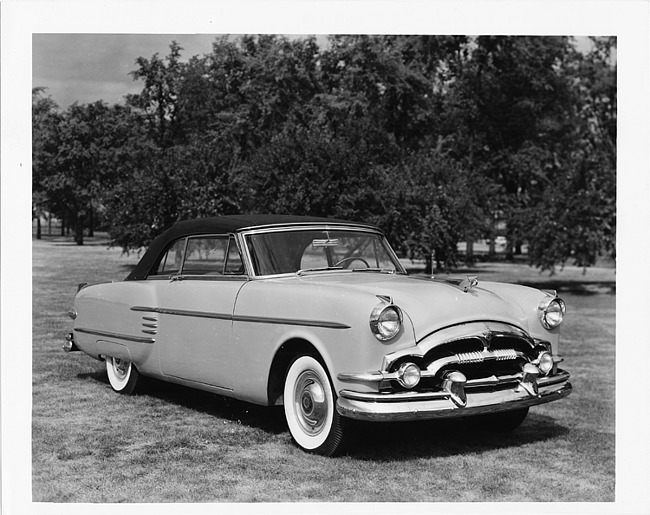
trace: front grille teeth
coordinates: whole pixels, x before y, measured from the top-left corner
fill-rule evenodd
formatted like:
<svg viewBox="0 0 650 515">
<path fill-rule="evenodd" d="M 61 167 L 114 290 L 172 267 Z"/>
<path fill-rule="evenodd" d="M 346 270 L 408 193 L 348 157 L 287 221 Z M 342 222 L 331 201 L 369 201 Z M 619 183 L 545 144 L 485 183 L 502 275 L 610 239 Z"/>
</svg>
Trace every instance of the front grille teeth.
<svg viewBox="0 0 650 515">
<path fill-rule="evenodd" d="M 510 361 L 520 359 L 528 361 L 525 355 L 521 352 L 514 349 L 496 349 L 494 350 L 488 350 L 460 353 L 436 359 L 431 362 L 422 373 L 422 377 L 427 377 L 431 378 L 435 377 L 446 367 L 460 365 L 466 365 L 482 363 L 489 361 Z"/>
<path fill-rule="evenodd" d="M 494 350 L 488 350 L 454 354 L 454 356 L 458 364 L 479 363 L 492 359 L 499 361 L 517 359 L 521 354 L 513 349 L 496 349 Z"/>
<path fill-rule="evenodd" d="M 479 363 L 484 361 L 483 352 L 475 351 L 477 352 L 471 352 L 455 354 L 455 358 L 459 364 L 472 363 Z"/>
</svg>

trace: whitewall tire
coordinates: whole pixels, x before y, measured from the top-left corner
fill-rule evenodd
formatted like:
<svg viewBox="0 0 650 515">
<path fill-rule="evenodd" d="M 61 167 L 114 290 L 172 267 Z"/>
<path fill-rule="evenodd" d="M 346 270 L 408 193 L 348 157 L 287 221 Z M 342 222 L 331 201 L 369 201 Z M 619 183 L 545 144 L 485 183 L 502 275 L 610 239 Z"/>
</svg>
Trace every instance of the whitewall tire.
<svg viewBox="0 0 650 515">
<path fill-rule="evenodd" d="M 109 382 L 112 388 L 117 392 L 127 395 L 131 395 L 134 391 L 139 381 L 139 374 L 137 370 L 130 361 L 107 356 L 105 361 Z"/>
<path fill-rule="evenodd" d="M 341 450 L 344 438 L 344 422 L 336 410 L 336 398 L 329 377 L 322 364 L 313 357 L 304 355 L 297 358 L 290 366 L 286 376 L 284 388 L 284 407 L 285 415 L 291 436 L 296 444 L 306 451 L 327 456 L 332 456 Z"/>
</svg>

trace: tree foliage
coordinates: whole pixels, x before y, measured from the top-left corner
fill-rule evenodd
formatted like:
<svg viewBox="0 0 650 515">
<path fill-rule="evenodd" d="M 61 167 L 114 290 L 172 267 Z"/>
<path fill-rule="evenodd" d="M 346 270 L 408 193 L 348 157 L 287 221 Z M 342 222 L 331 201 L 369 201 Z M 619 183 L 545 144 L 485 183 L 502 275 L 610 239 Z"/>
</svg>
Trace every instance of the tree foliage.
<svg viewBox="0 0 650 515">
<path fill-rule="evenodd" d="M 144 246 L 177 219 L 241 212 L 270 212 L 331 216 L 379 224 L 404 255 L 449 267 L 458 261 L 457 242 L 506 235 L 510 257 L 525 243 L 531 263 L 548 270 L 571 259 L 581 266 L 591 266 L 600 254 L 615 254 L 616 71 L 614 38 L 594 38 L 591 52 L 578 52 L 570 37 L 332 36 L 324 46 L 313 39 L 264 35 L 216 38 L 210 53 L 185 59 L 177 42 L 171 42 L 168 56 L 138 57 L 132 76 L 143 84 L 141 93 L 128 96 L 125 105 L 75 104 L 62 112 L 40 89 L 33 90 L 34 156 L 34 204 L 58 212 L 66 208 L 81 224 L 91 205 L 101 210 L 114 243 L 127 251 Z"/>
</svg>

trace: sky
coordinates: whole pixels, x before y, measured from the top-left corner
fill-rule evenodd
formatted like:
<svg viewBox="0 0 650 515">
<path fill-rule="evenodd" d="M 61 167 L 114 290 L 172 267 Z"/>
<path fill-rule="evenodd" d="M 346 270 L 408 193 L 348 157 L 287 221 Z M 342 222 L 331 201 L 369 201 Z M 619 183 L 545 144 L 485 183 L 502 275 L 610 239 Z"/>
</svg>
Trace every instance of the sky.
<svg viewBox="0 0 650 515">
<path fill-rule="evenodd" d="M 128 73 L 136 69 L 135 61 L 139 57 L 151 58 L 155 53 L 165 57 L 169 52 L 169 46 L 172 41 L 177 41 L 183 49 L 181 56 L 187 59 L 193 56 L 209 54 L 217 34 L 51 34 L 44 33 L 32 35 L 32 87 L 47 87 L 47 92 L 59 106 L 64 109 L 74 102 L 87 103 L 102 100 L 110 104 L 120 102 L 126 94 L 141 92 L 143 83 L 133 79 Z M 583 48 L 586 38 L 581 38 Z"/>
<path fill-rule="evenodd" d="M 137 68 L 135 62 L 138 57 L 150 58 L 156 53 L 165 57 L 169 52 L 169 46 L 172 41 L 177 41 L 183 49 L 182 56 L 188 58 L 195 55 L 203 55 L 211 52 L 216 35 L 197 34 L 32 34 L 32 85 L 46 87 L 47 92 L 60 107 L 65 109 L 74 102 L 85 103 L 103 100 L 110 104 L 118 102 L 127 94 L 141 92 L 142 82 L 133 80 L 129 73 Z"/>
</svg>

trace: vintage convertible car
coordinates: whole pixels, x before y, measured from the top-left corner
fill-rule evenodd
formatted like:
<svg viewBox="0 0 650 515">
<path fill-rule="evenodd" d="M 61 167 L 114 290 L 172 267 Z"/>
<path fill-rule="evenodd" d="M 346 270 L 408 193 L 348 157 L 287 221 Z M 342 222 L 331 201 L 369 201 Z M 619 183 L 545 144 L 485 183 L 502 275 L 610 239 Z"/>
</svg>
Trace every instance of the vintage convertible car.
<svg viewBox="0 0 650 515">
<path fill-rule="evenodd" d="M 141 374 L 262 405 L 283 405 L 291 437 L 302 449 L 329 456 L 342 449 L 348 418 L 372 421 L 414 420 L 441 417 L 467 417 L 489 429 L 512 430 L 526 418 L 529 407 L 565 397 L 572 391 L 568 373 L 558 368 L 559 327 L 565 313 L 565 304 L 554 292 L 501 283 L 479 283 L 475 277 L 447 279 L 408 275 L 381 232 L 373 226 L 331 219 L 277 215 L 224 216 L 179 222 L 155 239 L 132 272 L 124 280 L 107 284 L 81 285 L 69 314 L 75 321 L 63 348 L 68 351 L 80 350 L 97 359 L 105 360 L 109 383 L 118 393 L 133 394 Z"/>
</svg>

